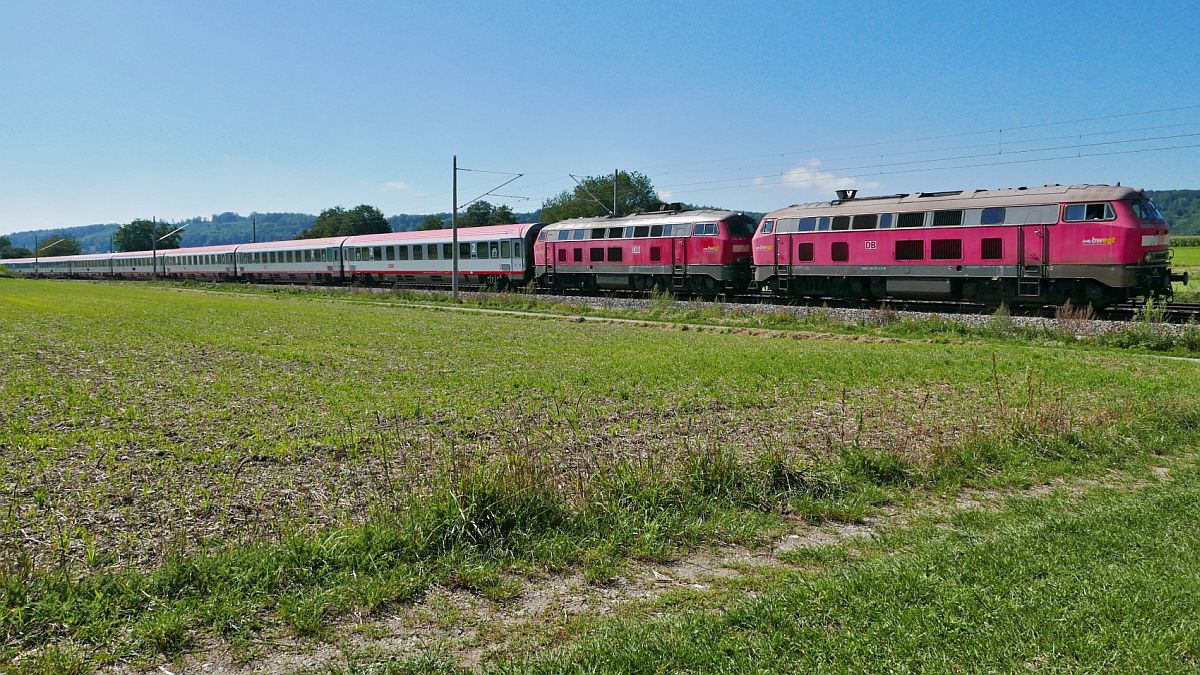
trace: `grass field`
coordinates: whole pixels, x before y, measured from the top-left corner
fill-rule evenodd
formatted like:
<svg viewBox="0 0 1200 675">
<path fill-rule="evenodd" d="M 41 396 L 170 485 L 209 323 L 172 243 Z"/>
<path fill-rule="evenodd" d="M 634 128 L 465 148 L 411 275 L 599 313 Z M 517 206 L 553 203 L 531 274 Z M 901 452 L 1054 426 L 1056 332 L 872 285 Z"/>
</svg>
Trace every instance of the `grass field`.
<svg viewBox="0 0 1200 675">
<path fill-rule="evenodd" d="M 1197 654 L 1195 635 L 1180 627 L 1180 611 L 1155 609 L 1186 591 L 1186 574 L 1160 598 L 1119 599 L 1154 571 L 1173 575 L 1195 558 L 1194 539 L 1178 535 L 1194 488 L 1200 364 L 1104 346 L 971 335 L 957 341 L 860 334 L 801 340 L 369 304 L 300 294 L 224 294 L 126 284 L 0 280 L 0 566 L 0 634 L 8 667 L 34 672 L 125 663 L 146 667 L 227 648 L 248 668 L 271 662 L 279 639 L 301 649 L 340 642 L 348 619 L 365 627 L 447 590 L 468 595 L 501 616 L 548 580 L 579 574 L 586 589 L 613 589 L 648 565 L 668 565 L 716 545 L 754 550 L 813 524 L 862 523 L 901 514 L 884 535 L 862 544 L 833 543 L 774 558 L 772 564 L 709 589 L 616 606 L 613 617 L 559 616 L 549 639 L 542 624 L 512 628 L 512 644 L 466 645 L 488 653 L 481 665 L 502 670 L 745 670 L 761 656 L 767 669 L 856 668 L 878 659 L 939 668 L 1053 666 L 1056 656 L 1079 668 L 1103 667 L 1104 644 L 1119 651 L 1121 665 L 1185 668 Z M 954 501 L 964 488 L 1006 491 L 1107 475 L 1131 476 L 1118 487 L 1025 497 L 996 510 L 906 518 L 931 501 Z M 451 644 L 443 657 L 346 652 L 337 664 L 398 670 L 454 668 L 463 650 Z M 1093 612 L 1106 642 L 1066 635 L 1052 603 L 1082 594 L 1079 612 Z M 889 652 L 873 645 L 887 627 L 934 636 Z M 1007 654 L 997 646 L 1023 631 L 1048 637 Z M 1157 642 L 1133 643 L 1128 621 L 1160 634 Z M 1170 466 L 1175 480 L 1162 484 L 1150 466 Z M 1014 596 L 1006 585 L 1036 579 Z M 1078 575 L 1054 570 L 1069 561 Z"/>
<path fill-rule="evenodd" d="M 1178 247 L 1172 249 L 1172 256 L 1171 267 L 1174 272 L 1188 272 L 1191 278 L 1188 285 L 1177 282 L 1173 285 L 1176 297 L 1179 301 L 1194 302 L 1200 301 L 1200 247 Z"/>
</svg>

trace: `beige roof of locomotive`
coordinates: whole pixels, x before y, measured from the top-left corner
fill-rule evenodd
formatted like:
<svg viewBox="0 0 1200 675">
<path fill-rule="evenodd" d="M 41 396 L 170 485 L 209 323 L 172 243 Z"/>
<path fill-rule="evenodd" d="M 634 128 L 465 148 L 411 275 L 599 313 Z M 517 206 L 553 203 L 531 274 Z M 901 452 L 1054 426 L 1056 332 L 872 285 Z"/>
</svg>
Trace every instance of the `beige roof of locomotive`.
<svg viewBox="0 0 1200 675">
<path fill-rule="evenodd" d="M 916 212 L 932 210 L 949 210 L 992 207 L 1029 206 L 1066 202 L 1110 201 L 1144 197 L 1144 190 L 1129 187 L 1092 184 L 1066 186 L 1057 184 L 1033 188 L 1014 188 L 995 190 L 968 190 L 947 192 L 900 194 L 875 197 L 857 197 L 853 199 L 797 204 L 768 213 L 764 218 L 781 218 L 826 215 L 846 215 L 888 212 Z"/>
<path fill-rule="evenodd" d="M 606 217 L 586 217 L 564 220 L 547 226 L 545 230 L 557 230 L 590 227 L 623 227 L 631 225 L 650 225 L 686 223 L 715 222 L 736 214 L 737 212 L 726 210 L 698 209 L 637 214 L 618 218 Z"/>
</svg>

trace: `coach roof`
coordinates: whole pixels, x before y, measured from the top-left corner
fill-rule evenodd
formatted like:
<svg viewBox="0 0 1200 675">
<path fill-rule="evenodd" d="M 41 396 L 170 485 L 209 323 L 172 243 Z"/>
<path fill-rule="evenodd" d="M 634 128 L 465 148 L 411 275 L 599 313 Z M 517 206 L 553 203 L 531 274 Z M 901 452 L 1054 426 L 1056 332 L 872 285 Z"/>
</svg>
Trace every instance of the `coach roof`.
<svg viewBox="0 0 1200 675">
<path fill-rule="evenodd" d="M 1066 202 L 1110 201 L 1143 197 L 1144 191 L 1135 188 L 1097 184 L 1078 185 L 1047 185 L 1035 188 L 1014 188 L 995 190 L 970 190 L 947 192 L 902 194 L 797 204 L 767 214 L 764 218 L 781 218 L 820 215 L 902 212 L 1039 205 Z"/>
</svg>

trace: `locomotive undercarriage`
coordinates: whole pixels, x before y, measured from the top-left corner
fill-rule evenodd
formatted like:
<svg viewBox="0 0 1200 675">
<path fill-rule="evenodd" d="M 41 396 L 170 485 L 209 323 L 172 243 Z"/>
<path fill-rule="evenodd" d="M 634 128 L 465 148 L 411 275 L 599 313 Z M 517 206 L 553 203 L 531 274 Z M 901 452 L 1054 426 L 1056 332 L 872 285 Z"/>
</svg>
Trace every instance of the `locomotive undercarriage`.
<svg viewBox="0 0 1200 675">
<path fill-rule="evenodd" d="M 1016 278 L 947 278 L 840 276 L 809 276 L 771 277 L 763 286 L 763 290 L 782 297 L 817 299 L 824 297 L 869 300 L 905 299 L 946 300 L 972 302 L 989 306 L 1010 305 L 1060 305 L 1069 301 L 1075 306 L 1091 306 L 1098 309 L 1149 295 L 1168 296 L 1170 288 L 1142 285 L 1136 287 L 1114 288 L 1092 279 L 1064 278 L 1040 279 Z"/>
</svg>

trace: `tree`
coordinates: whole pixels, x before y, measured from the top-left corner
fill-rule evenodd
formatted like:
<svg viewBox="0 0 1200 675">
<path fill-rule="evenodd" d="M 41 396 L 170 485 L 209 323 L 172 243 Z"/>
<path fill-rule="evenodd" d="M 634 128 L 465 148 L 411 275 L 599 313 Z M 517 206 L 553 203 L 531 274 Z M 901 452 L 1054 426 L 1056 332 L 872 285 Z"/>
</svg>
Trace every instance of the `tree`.
<svg viewBox="0 0 1200 675">
<path fill-rule="evenodd" d="M 391 228 L 386 219 L 378 208 L 364 204 L 349 210 L 339 206 L 323 210 L 311 227 L 300 232 L 296 238 L 301 239 L 360 235 L 392 232 Z"/>
<path fill-rule="evenodd" d="M 551 223 L 570 218 L 599 216 L 606 215 L 612 207 L 613 176 L 590 176 L 581 181 L 582 185 L 546 200 L 542 205 L 541 222 Z M 619 172 L 618 177 L 618 215 L 627 215 L 658 209 L 661 203 L 649 178 L 637 172 Z"/>
<path fill-rule="evenodd" d="M 33 253 L 28 248 L 22 247 L 13 247 L 10 238 L 6 236 L 0 236 L 0 259 L 24 258 L 33 257 Z"/>
<path fill-rule="evenodd" d="M 464 228 L 517 223 L 516 216 L 507 205 L 495 206 L 486 201 L 477 201 L 468 206 L 458 221 L 458 226 Z"/>
<path fill-rule="evenodd" d="M 141 219 L 136 219 L 130 223 L 120 226 L 113 235 L 113 242 L 116 249 L 121 252 L 136 251 L 149 251 L 156 248 L 163 249 L 180 248 L 182 233 L 176 232 L 169 236 L 165 236 L 178 227 L 172 224 Z M 155 243 L 160 238 L 164 239 Z"/>
<path fill-rule="evenodd" d="M 421 231 L 443 229 L 445 228 L 445 222 L 440 215 L 427 215 L 417 229 Z"/>
<path fill-rule="evenodd" d="M 489 219 L 489 223 L 493 225 L 513 224 L 517 222 L 516 216 L 508 205 L 502 205 L 494 209 Z"/>
<path fill-rule="evenodd" d="M 77 255 L 82 253 L 82 248 L 78 240 L 73 237 L 54 237 L 49 240 L 50 245 L 43 247 L 37 255 L 41 257 L 56 257 L 72 255 Z"/>
</svg>

